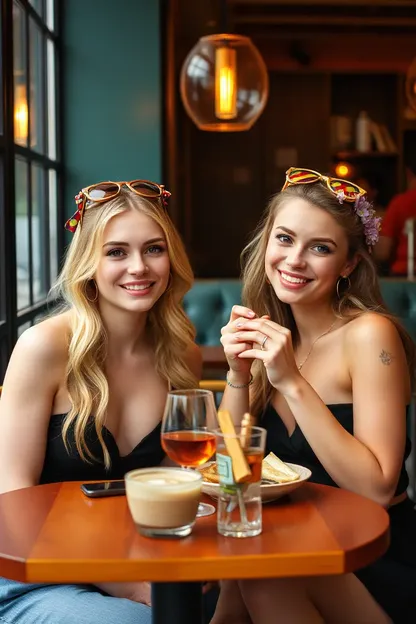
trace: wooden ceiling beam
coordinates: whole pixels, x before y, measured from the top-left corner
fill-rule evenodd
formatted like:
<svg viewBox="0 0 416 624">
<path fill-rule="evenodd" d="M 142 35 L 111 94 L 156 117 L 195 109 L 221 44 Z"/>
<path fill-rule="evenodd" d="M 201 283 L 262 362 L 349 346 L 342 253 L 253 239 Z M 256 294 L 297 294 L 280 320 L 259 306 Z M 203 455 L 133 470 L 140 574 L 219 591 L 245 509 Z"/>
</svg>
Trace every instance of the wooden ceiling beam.
<svg viewBox="0 0 416 624">
<path fill-rule="evenodd" d="M 258 5 L 279 6 L 291 6 L 289 7 L 310 6 L 316 7 L 323 6 L 331 6 L 334 10 L 336 2 L 336 6 L 367 7 L 371 8 L 384 7 L 388 6 L 389 8 L 408 7 L 416 7 L 416 0 L 227 0 L 227 4 L 231 5 L 260 6 Z"/>
<path fill-rule="evenodd" d="M 257 25 L 262 24 L 272 26 L 279 26 L 294 25 L 298 26 L 305 25 L 319 25 L 324 26 L 333 25 L 368 27 L 381 27 L 392 28 L 403 27 L 407 28 L 416 27 L 416 17 L 382 17 L 322 15 L 270 15 L 266 16 L 262 15 L 234 15 L 233 20 L 234 24 L 242 24 Z"/>
</svg>

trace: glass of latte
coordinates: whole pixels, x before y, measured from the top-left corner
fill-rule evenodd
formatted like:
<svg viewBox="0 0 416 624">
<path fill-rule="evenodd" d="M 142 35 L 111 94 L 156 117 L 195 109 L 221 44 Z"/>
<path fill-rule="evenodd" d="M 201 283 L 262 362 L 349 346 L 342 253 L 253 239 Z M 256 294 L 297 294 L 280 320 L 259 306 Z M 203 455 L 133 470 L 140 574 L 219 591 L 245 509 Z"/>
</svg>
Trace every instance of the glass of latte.
<svg viewBox="0 0 416 624">
<path fill-rule="evenodd" d="M 149 537 L 187 537 L 191 532 L 195 521 L 201 494 L 202 476 L 199 472 L 188 469 L 164 467 L 156 467 L 154 468 L 137 469 L 129 472 L 125 475 L 126 493 L 129 508 L 135 524 L 140 534 Z"/>
</svg>

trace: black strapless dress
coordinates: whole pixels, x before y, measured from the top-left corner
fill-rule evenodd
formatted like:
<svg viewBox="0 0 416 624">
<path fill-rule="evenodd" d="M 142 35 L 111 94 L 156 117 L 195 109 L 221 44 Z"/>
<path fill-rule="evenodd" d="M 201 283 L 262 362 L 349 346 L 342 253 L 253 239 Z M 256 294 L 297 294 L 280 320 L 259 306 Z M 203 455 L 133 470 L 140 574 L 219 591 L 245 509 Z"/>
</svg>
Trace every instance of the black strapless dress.
<svg viewBox="0 0 416 624">
<path fill-rule="evenodd" d="M 391 544 L 385 555 L 369 566 L 356 572 L 357 576 L 392 619 L 395 624 L 415 624 L 416 620 L 416 513 L 414 503 L 408 499 L 389 508 Z M 272 405 L 268 405 L 262 415 L 259 424 L 267 429 L 266 453 L 273 452 L 284 461 L 300 464 L 310 469 L 312 473 L 311 482 L 338 487 L 318 459 L 298 425 L 290 436 L 283 422 Z M 349 433 L 353 434 L 353 404 L 334 404 L 327 406 L 336 419 Z M 401 495 L 407 488 L 409 481 L 405 466 L 405 462 L 412 447 L 407 439 L 403 462 L 396 493 Z M 352 517 L 355 511 L 351 509 Z"/>
<path fill-rule="evenodd" d="M 122 479 L 127 471 L 139 468 L 152 467 L 160 464 L 165 455 L 161 445 L 161 422 L 146 436 L 140 442 L 127 456 L 120 455 L 115 439 L 107 428 L 103 427 L 103 435 L 111 460 L 111 466 L 109 470 L 105 469 L 102 449 L 96 434 L 92 419 L 86 430 L 85 437 L 88 447 L 97 459 L 86 462 L 82 460 L 76 448 L 73 426 L 68 433 L 69 454 L 65 447 L 62 436 L 62 427 L 66 414 L 51 415 L 47 437 L 47 443 L 43 468 L 40 479 L 39 484 L 66 481 L 78 481 L 113 479 Z"/>
</svg>

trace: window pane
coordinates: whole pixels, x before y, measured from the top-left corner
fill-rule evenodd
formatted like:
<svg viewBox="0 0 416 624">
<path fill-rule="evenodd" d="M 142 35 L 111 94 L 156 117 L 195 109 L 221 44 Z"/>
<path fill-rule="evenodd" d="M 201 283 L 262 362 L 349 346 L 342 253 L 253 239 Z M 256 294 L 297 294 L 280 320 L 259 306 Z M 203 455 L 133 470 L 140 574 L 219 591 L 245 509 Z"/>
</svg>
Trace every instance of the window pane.
<svg viewBox="0 0 416 624">
<path fill-rule="evenodd" d="M 6 262 L 5 217 L 4 194 L 3 159 L 0 154 L 0 321 L 6 320 L 6 291 L 5 293 L 6 285 Z"/>
<path fill-rule="evenodd" d="M 49 315 L 48 311 L 46 311 L 41 314 L 37 315 L 33 320 L 33 325 L 35 325 L 44 320 Z"/>
<path fill-rule="evenodd" d="M 48 104 L 48 115 L 47 119 L 48 129 L 47 133 L 48 135 L 48 152 L 49 156 L 52 160 L 56 160 L 56 91 L 55 68 L 55 48 L 52 40 L 47 40 L 47 82 Z"/>
<path fill-rule="evenodd" d="M 18 310 L 22 309 L 30 304 L 30 287 L 29 242 L 28 196 L 27 192 L 28 186 L 28 168 L 27 163 L 17 158 L 15 166 L 15 185 L 16 207 L 16 251 L 17 273 L 17 294 Z"/>
<path fill-rule="evenodd" d="M 4 134 L 3 133 L 3 62 L 2 55 L 0 55 L 0 135 Z M 0 33 L 3 32 L 2 25 L 2 20 L 1 11 L 0 13 Z M 1 39 L 0 42 L 1 44 Z M 0 373 L 1 375 L 1 370 Z"/>
<path fill-rule="evenodd" d="M 31 148 L 39 152 L 44 152 L 44 103 L 43 80 L 44 67 L 43 62 L 43 45 L 41 32 L 33 20 L 30 20 L 29 25 L 30 55 L 30 142 Z"/>
<path fill-rule="evenodd" d="M 27 87 L 26 47 L 25 27 L 24 12 L 18 4 L 14 2 L 13 9 L 13 49 L 14 99 L 14 126 L 15 142 L 20 145 L 26 146 L 28 139 L 28 110 Z"/>
<path fill-rule="evenodd" d="M 55 0 L 46 0 L 46 21 L 47 25 L 50 30 L 54 30 L 55 28 Z"/>
<path fill-rule="evenodd" d="M 3 379 L 5 371 L 7 367 L 7 357 L 8 355 L 6 338 L 2 340 L 0 340 L 0 385 L 4 384 L 3 383 Z"/>
<path fill-rule="evenodd" d="M 49 170 L 49 198 L 48 202 L 49 210 L 49 227 L 50 267 L 50 284 L 54 283 L 57 277 L 58 269 L 58 258 L 57 225 L 57 175 L 55 170 Z"/>
<path fill-rule="evenodd" d="M 46 297 L 48 290 L 48 266 L 49 246 L 46 237 L 46 210 L 45 201 L 44 170 L 39 166 L 34 164 L 32 167 L 32 255 L 33 277 L 33 294 L 34 302 L 38 302 Z"/>
<path fill-rule="evenodd" d="M 40 16 L 41 15 L 43 14 L 43 0 L 29 0 L 30 3 Z"/>
<path fill-rule="evenodd" d="M 20 337 L 23 332 L 27 329 L 31 327 L 31 323 L 30 321 L 24 324 L 19 326 L 18 329 L 18 337 Z"/>
</svg>

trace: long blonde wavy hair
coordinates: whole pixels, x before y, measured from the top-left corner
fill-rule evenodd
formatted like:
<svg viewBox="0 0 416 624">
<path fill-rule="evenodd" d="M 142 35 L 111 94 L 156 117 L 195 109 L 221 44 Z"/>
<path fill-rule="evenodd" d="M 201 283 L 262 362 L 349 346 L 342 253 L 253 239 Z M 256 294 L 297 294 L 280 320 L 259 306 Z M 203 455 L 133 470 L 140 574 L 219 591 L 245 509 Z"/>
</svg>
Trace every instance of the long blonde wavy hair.
<svg viewBox="0 0 416 624">
<path fill-rule="evenodd" d="M 69 429 L 73 426 L 77 450 L 84 461 L 96 459 L 88 448 L 85 439 L 85 430 L 93 418 L 97 435 L 103 450 L 105 468 L 110 468 L 110 457 L 103 438 L 103 431 L 109 398 L 109 386 L 104 370 L 107 348 L 107 336 L 94 296 L 93 279 L 99 262 L 104 232 L 109 221 L 117 215 L 130 210 L 136 210 L 152 218 L 161 228 L 165 235 L 170 262 L 170 280 L 167 289 L 148 313 L 147 328 L 154 347 L 157 374 L 176 388 L 196 387 L 198 381 L 186 364 L 183 355 L 194 341 L 195 332 L 181 305 L 181 300 L 193 284 L 193 274 L 182 242 L 167 212 L 163 209 L 159 200 L 148 200 L 124 188 L 117 197 L 104 203 L 91 203 L 85 211 L 82 226 L 78 226 L 67 252 L 63 267 L 54 289 L 55 294 L 64 302 L 59 311 L 70 310 L 70 330 L 66 379 L 71 405 L 63 426 L 63 438 L 68 451 L 69 447 L 67 439 Z"/>
<path fill-rule="evenodd" d="M 302 199 L 330 214 L 343 229 L 348 239 L 349 247 L 349 260 L 357 253 L 360 260 L 349 277 L 351 285 L 340 289 L 340 298 L 336 291 L 335 284 L 332 302 L 334 313 L 340 318 L 345 318 L 371 311 L 376 312 L 391 320 L 400 335 L 405 351 L 408 364 L 410 377 L 413 383 L 416 360 L 415 347 L 411 338 L 397 318 L 388 312 L 382 298 L 375 264 L 367 248 L 362 222 L 348 202 L 340 204 L 337 198 L 322 183 L 318 182 L 313 184 L 293 185 L 273 196 L 252 238 L 241 254 L 243 287 L 242 303 L 260 315 L 268 315 L 274 321 L 290 330 L 294 347 L 299 344 L 299 333 L 290 306 L 277 298 L 272 287 L 266 282 L 265 263 L 265 256 L 269 238 L 277 212 L 286 202 L 297 198 Z M 253 365 L 254 381 L 251 396 L 251 412 L 258 417 L 271 398 L 273 389 L 268 381 L 265 369 L 256 361 Z"/>
</svg>

